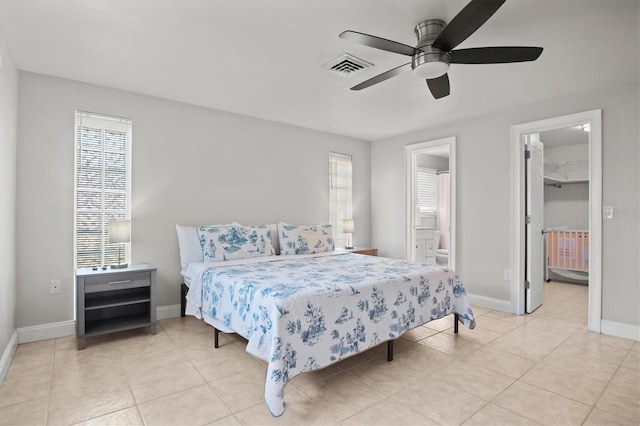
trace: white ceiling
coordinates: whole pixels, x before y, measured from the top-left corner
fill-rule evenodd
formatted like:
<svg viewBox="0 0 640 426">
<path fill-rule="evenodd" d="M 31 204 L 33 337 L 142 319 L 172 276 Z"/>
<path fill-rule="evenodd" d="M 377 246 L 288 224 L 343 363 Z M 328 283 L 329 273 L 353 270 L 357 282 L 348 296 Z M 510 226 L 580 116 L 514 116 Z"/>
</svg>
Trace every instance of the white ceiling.
<svg viewBox="0 0 640 426">
<path fill-rule="evenodd" d="M 589 144 L 589 132 L 584 130 L 579 126 L 573 126 L 569 127 L 551 130 L 540 133 L 540 139 L 543 143 L 545 148 L 553 148 L 561 146 Z"/>
<path fill-rule="evenodd" d="M 508 0 L 485 25 L 458 47 L 526 45 L 545 47 L 542 55 L 536 62 L 498 65 L 452 65 L 449 73 L 452 95 L 435 101 L 424 83 L 409 72 L 357 93 L 348 88 L 407 61 L 405 57 L 354 44 L 337 37 L 343 30 L 350 29 L 414 45 L 413 27 L 426 17 L 450 20 L 467 4 L 467 0 L 214 0 L 113 1 L 75 0 L 1 0 L 0 5 L 0 25 L 19 69 L 92 83 L 369 140 L 375 140 L 445 123 L 513 108 L 527 103 L 610 87 L 639 79 L 639 0 Z M 376 66 L 350 78 L 332 74 L 321 66 L 346 52 L 372 63 Z"/>
</svg>

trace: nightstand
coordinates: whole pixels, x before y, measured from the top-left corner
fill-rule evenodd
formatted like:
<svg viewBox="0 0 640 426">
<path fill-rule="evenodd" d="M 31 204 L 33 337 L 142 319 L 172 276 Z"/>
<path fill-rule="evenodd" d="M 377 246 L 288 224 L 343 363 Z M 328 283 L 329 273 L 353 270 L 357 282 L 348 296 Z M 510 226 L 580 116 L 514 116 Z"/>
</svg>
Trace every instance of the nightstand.
<svg viewBox="0 0 640 426">
<path fill-rule="evenodd" d="M 76 270 L 76 328 L 78 340 L 78 350 L 83 349 L 85 344 L 85 337 L 101 335 L 126 330 L 143 327 L 149 327 L 152 334 L 156 334 L 156 268 L 147 264 L 140 264 L 121 269 L 104 269 L 80 268 Z"/>
<path fill-rule="evenodd" d="M 343 248 L 338 250 L 342 250 L 353 253 L 366 255 L 373 256 L 377 256 L 378 254 L 378 249 L 376 248 L 371 248 L 355 247 L 352 249 L 347 249 Z"/>
</svg>

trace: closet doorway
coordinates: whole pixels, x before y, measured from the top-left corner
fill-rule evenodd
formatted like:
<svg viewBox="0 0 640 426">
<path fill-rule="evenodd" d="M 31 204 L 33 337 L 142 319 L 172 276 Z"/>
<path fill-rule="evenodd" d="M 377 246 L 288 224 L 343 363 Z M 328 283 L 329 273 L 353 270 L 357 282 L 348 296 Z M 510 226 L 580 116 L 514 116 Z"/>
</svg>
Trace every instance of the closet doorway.
<svg viewBox="0 0 640 426">
<path fill-rule="evenodd" d="M 405 146 L 406 174 L 406 259 L 413 261 L 439 264 L 455 269 L 456 239 L 456 166 L 455 137 L 451 137 Z"/>
<path fill-rule="evenodd" d="M 565 275 L 570 273 L 579 278 L 580 269 L 587 270 L 589 288 L 588 325 L 590 331 L 600 332 L 601 304 L 602 184 L 601 178 L 602 166 L 601 110 L 595 110 L 518 125 L 512 127 L 512 159 L 513 203 L 512 230 L 514 253 L 512 258 L 513 278 L 511 289 L 511 312 L 517 314 L 533 311 L 537 306 L 530 304 L 526 299 L 544 287 L 541 280 L 552 277 L 547 275 L 548 253 L 556 253 L 563 261 L 555 271 Z M 544 197 L 532 197 L 531 187 L 544 185 L 541 181 L 536 184 L 528 169 L 532 167 L 531 160 L 527 160 L 527 146 L 532 139 L 542 141 L 544 148 L 545 199 L 559 195 L 549 192 L 562 186 L 572 186 L 570 192 L 574 196 L 579 193 L 586 196 L 587 201 L 574 200 L 563 205 L 561 210 L 584 208 L 584 212 L 573 211 L 569 220 L 566 215 L 559 219 L 558 212 L 549 209 L 542 228 L 531 225 L 544 209 Z M 546 240 L 553 228 L 586 232 L 574 235 L 568 233 L 560 234 L 552 247 L 531 244 L 537 240 Z M 580 137 L 587 140 L 574 144 Z M 556 138 L 564 139 L 565 143 L 560 144 Z M 569 134 L 573 134 L 576 139 L 569 140 Z M 557 221 L 572 221 L 561 224 Z M 579 186 L 586 183 L 586 187 Z"/>
</svg>

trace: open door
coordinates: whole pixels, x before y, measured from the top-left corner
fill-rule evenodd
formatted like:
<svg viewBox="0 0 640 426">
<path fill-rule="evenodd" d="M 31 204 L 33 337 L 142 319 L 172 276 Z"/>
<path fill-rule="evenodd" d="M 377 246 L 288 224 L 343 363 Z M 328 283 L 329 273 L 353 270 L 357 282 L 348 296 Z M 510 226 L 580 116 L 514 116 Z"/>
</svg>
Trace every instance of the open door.
<svg viewBox="0 0 640 426">
<path fill-rule="evenodd" d="M 526 171 L 526 261 L 525 269 L 526 289 L 525 296 L 527 313 L 531 313 L 543 303 L 544 295 L 543 268 L 544 262 L 544 182 L 543 173 L 544 163 L 543 146 L 538 133 L 525 135 L 526 153 L 525 167 Z"/>
</svg>

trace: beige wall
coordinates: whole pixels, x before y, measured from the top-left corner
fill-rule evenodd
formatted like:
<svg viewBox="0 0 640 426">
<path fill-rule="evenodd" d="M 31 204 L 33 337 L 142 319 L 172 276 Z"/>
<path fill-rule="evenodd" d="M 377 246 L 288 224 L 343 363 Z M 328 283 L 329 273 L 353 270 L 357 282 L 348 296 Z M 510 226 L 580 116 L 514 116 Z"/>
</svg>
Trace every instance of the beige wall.
<svg viewBox="0 0 640 426">
<path fill-rule="evenodd" d="M 73 203 L 74 115 L 75 109 L 130 118 L 133 123 L 132 168 L 132 263 L 150 262 L 158 268 L 158 306 L 179 304 L 180 268 L 175 224 L 204 225 L 237 221 L 241 223 L 273 223 L 281 220 L 293 223 L 318 223 L 328 221 L 328 158 L 330 150 L 353 155 L 354 217 L 358 225 L 353 239 L 364 245 L 369 243 L 370 213 L 370 146 L 369 142 L 122 91 L 26 72 L 20 72 L 20 92 L 18 166 L 17 275 L 19 284 L 16 309 L 18 327 L 73 320 Z M 62 280 L 62 294 L 49 295 L 49 282 L 52 278 Z"/>
</svg>

